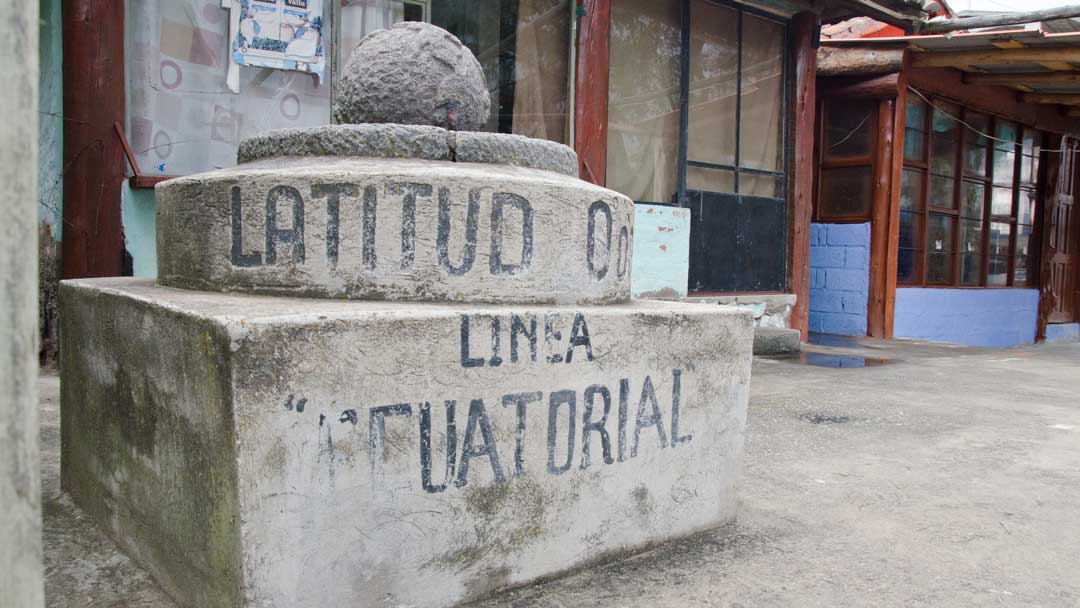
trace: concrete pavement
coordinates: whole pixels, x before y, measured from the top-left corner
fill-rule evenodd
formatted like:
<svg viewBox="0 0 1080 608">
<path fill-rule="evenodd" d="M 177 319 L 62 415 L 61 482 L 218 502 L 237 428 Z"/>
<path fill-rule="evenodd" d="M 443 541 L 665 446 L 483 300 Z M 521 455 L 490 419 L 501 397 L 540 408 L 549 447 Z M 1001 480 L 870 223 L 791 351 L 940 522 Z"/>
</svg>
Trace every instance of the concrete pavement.
<svg viewBox="0 0 1080 608">
<path fill-rule="evenodd" d="M 846 346 L 808 346 L 809 353 L 885 357 L 890 364 L 858 368 L 830 368 L 802 365 L 797 360 L 755 359 L 739 517 L 735 525 L 658 548 L 623 562 L 583 570 L 569 577 L 494 597 L 476 606 L 553 607 L 814 606 L 1080 606 L 1080 362 L 1080 344 L 992 351 L 905 342 L 862 341 L 853 349 Z M 46 375 L 41 382 L 47 597 L 49 606 L 171 606 L 151 579 L 114 548 L 58 491 L 58 379 Z"/>
</svg>

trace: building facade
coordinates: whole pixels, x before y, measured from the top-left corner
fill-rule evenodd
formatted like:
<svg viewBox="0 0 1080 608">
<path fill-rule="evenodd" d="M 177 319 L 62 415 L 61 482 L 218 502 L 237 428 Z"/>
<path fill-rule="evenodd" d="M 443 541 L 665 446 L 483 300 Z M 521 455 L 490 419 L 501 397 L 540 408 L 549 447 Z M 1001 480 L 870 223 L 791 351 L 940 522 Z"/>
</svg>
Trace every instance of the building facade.
<svg viewBox="0 0 1080 608">
<path fill-rule="evenodd" d="M 1071 207 L 1077 180 L 1076 158 L 1080 122 L 1057 102 L 1067 101 L 1078 36 L 1072 33 L 1053 34 L 1038 26 L 963 33 L 955 36 L 904 37 L 901 32 L 888 30 L 825 41 L 819 72 L 819 103 L 810 315 L 812 332 L 916 338 L 981 346 L 1002 347 L 1077 336 L 1078 243 L 1080 224 Z M 867 265 L 838 260 L 837 245 L 869 250 Z"/>
<path fill-rule="evenodd" d="M 153 186 L 171 177 L 232 166 L 240 140 L 270 129 L 331 124 L 335 74 L 357 41 L 371 31 L 405 20 L 426 20 L 453 32 L 477 55 L 488 82 L 494 111 L 485 129 L 562 141 L 578 151 L 582 178 L 626 194 L 638 203 L 634 259 L 635 294 L 641 297 L 706 299 L 752 307 L 760 325 L 808 330 L 811 283 L 811 218 L 814 190 L 815 70 L 820 23 L 838 22 L 881 3 L 837 2 L 690 0 L 289 0 L 290 10 L 318 11 L 324 67 L 317 73 L 245 66 L 230 80 L 236 33 L 230 30 L 233 11 L 256 0 L 195 0 L 107 3 L 78 0 L 52 11 L 41 42 L 63 48 L 48 77 L 63 85 L 64 107 L 49 110 L 63 126 L 62 136 L 43 143 L 43 150 L 61 150 L 60 161 L 40 170 L 53 183 L 55 236 L 62 230 L 62 277 L 156 273 Z M 898 0 L 890 11 L 907 11 L 909 21 L 925 15 L 916 6 Z"/>
</svg>

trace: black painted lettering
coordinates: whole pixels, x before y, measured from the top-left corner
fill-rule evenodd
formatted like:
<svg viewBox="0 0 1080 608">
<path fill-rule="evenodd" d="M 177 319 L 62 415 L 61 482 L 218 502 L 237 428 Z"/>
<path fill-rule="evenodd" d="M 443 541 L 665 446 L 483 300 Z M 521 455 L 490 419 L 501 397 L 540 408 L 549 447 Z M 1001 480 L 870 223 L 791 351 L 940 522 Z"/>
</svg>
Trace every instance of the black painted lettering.
<svg viewBox="0 0 1080 608">
<path fill-rule="evenodd" d="M 262 255 L 258 252 L 243 254 L 243 237 L 242 204 L 241 190 L 239 186 L 232 186 L 231 194 L 231 262 L 234 267 L 254 267 L 262 265 Z"/>
<path fill-rule="evenodd" d="M 667 447 L 667 437 L 664 430 L 662 417 L 650 376 L 646 376 L 638 406 L 635 424 L 634 441 L 630 454 L 631 458 L 637 457 L 641 429 L 648 427 L 656 427 L 662 449 Z M 650 405 L 651 413 L 646 416 L 645 411 L 646 401 Z"/>
<path fill-rule="evenodd" d="M 460 265 L 455 266 L 451 263 L 448 249 L 451 231 L 451 204 L 449 188 L 439 188 L 438 195 L 438 222 L 436 248 L 437 257 L 440 265 L 452 276 L 462 276 L 472 268 L 476 254 L 479 208 L 479 190 L 469 190 L 466 216 L 465 239 Z"/>
<path fill-rule="evenodd" d="M 415 225 L 417 197 L 432 197 L 433 187 L 429 184 L 406 182 L 387 185 L 387 192 L 392 195 L 402 195 L 401 246 L 401 252 L 400 269 L 409 269 L 413 267 L 415 259 L 415 249 L 416 229 Z"/>
<path fill-rule="evenodd" d="M 528 200 L 516 194 L 500 192 L 494 194 L 491 221 L 491 236 L 490 269 L 493 275 L 511 275 L 526 271 L 530 267 L 533 250 L 533 211 Z M 522 213 L 522 249 L 519 264 L 504 264 L 502 259 L 505 224 L 505 210 L 507 206 L 516 208 Z"/>
<path fill-rule="evenodd" d="M 582 424 L 582 457 L 580 468 L 587 469 L 591 463 L 590 437 L 593 432 L 600 433 L 603 460 L 605 464 L 612 464 L 614 461 L 611 454 L 611 445 L 609 433 L 606 429 L 606 424 L 611 407 L 611 394 L 607 387 L 602 385 L 591 385 L 584 391 L 584 408 Z M 600 420 L 593 423 L 592 419 L 594 404 L 598 394 L 603 400 L 603 413 Z"/>
<path fill-rule="evenodd" d="M 371 465 L 374 470 L 376 461 L 385 461 L 385 418 L 392 416 L 412 416 L 412 409 L 409 403 L 372 407 L 369 411 L 369 442 Z"/>
<path fill-rule="evenodd" d="M 524 445 L 526 430 L 526 422 L 527 406 L 531 403 L 540 402 L 543 398 L 543 392 L 531 392 L 503 395 L 502 400 L 503 407 L 508 407 L 512 405 L 516 407 L 517 424 L 515 436 L 516 440 L 515 453 L 515 476 L 520 476 L 524 474 Z"/>
<path fill-rule="evenodd" d="M 340 200 L 342 196 L 356 197 L 359 192 L 357 185 L 346 183 L 334 183 L 332 184 L 315 184 L 312 188 L 312 196 L 316 198 L 327 197 L 326 244 L 326 254 L 329 265 L 333 268 L 337 267 L 339 256 L 340 232 Z"/>
<path fill-rule="evenodd" d="M 589 270 L 595 280 L 602 280 L 607 274 L 610 263 L 610 251 L 613 226 L 611 210 L 607 203 L 600 201 L 595 201 L 590 206 L 588 210 L 587 235 L 587 262 Z M 599 265 L 597 261 L 596 222 L 596 214 L 603 214 L 605 218 L 605 230 L 603 264 Z"/>
<path fill-rule="evenodd" d="M 618 255 L 616 267 L 617 275 L 620 278 L 624 277 L 629 269 L 630 263 L 630 255 L 629 246 L 630 242 L 629 235 L 629 231 L 627 226 L 620 227 L 618 246 Z"/>
<path fill-rule="evenodd" d="M 621 379 L 619 385 L 618 424 L 617 436 L 618 454 L 618 461 L 623 463 L 626 459 L 626 431 L 628 419 L 629 383 L 629 379 Z"/>
<path fill-rule="evenodd" d="M 548 472 L 555 475 L 560 475 L 569 470 L 572 464 L 575 440 L 576 418 L 576 393 L 572 390 L 561 390 L 550 393 L 549 400 L 548 431 L 547 441 L 548 453 Z M 555 461 L 556 455 L 556 444 L 559 410 L 562 404 L 567 404 L 569 417 L 566 461 L 561 465 L 556 465 Z"/>
<path fill-rule="evenodd" d="M 503 482 L 505 479 L 498 455 L 495 439 L 488 416 L 482 399 L 473 399 L 470 404 L 469 416 L 463 442 L 457 478 L 454 483 L 458 487 L 464 487 L 468 482 L 468 471 L 471 458 L 488 456 L 492 469 L 495 482 Z M 477 427 L 480 430 L 484 446 L 474 446 Z"/>
<path fill-rule="evenodd" d="M 375 186 L 368 186 L 364 188 L 363 205 L 362 250 L 362 260 L 365 267 L 369 270 L 374 270 L 377 262 L 376 246 L 377 210 L 377 191 Z"/>
<path fill-rule="evenodd" d="M 671 445 L 674 447 L 681 443 L 689 443 L 693 437 L 692 433 L 680 437 L 679 432 L 681 405 L 681 378 L 682 370 L 674 368 L 673 373 L 672 403 L 671 426 Z"/>
<path fill-rule="evenodd" d="M 492 354 L 488 362 L 489 367 L 499 367 L 503 361 L 500 355 L 501 343 L 501 320 L 497 317 L 492 317 L 491 322 L 491 332 Z"/>
<path fill-rule="evenodd" d="M 430 402 L 425 402 L 420 405 L 419 415 L 420 421 L 420 443 L 421 477 L 422 487 L 429 493 L 439 493 L 445 491 L 448 484 L 453 481 L 456 467 L 457 450 L 456 446 L 457 438 L 455 414 L 456 406 L 456 400 L 445 400 L 446 414 L 446 430 L 445 441 L 446 463 L 444 483 L 437 485 L 432 484 L 432 469 L 431 406 Z"/>
<path fill-rule="evenodd" d="M 462 367 L 468 368 L 475 367 L 482 367 L 485 362 L 483 357 L 474 358 L 470 357 L 470 321 L 468 315 L 461 315 L 460 338 L 460 358 Z"/>
<path fill-rule="evenodd" d="M 558 314 L 546 314 L 544 319 L 545 339 L 545 348 L 546 352 L 550 352 L 554 350 L 553 344 L 557 347 L 562 338 L 561 331 L 555 328 L 555 324 L 558 320 Z M 561 353 L 549 354 L 547 358 L 549 363 L 560 363 L 564 360 Z"/>
<path fill-rule="evenodd" d="M 304 263 L 305 258 L 304 233 L 305 216 L 304 211 L 304 202 L 299 191 L 295 188 L 290 186 L 276 186 L 269 191 L 266 202 L 266 232 L 265 254 L 266 264 L 275 264 L 277 260 L 277 248 L 279 244 L 285 246 L 292 245 L 291 260 L 294 264 Z M 282 229 L 277 227 L 277 217 L 278 205 L 282 200 L 291 202 L 292 210 L 292 228 Z"/>
<path fill-rule="evenodd" d="M 575 347 L 584 346 L 586 350 L 586 356 L 589 361 L 593 361 L 594 358 L 587 324 L 584 315 L 579 312 L 575 316 L 569 341 L 569 346 L 565 358 L 565 363 L 571 363 Z"/>
<path fill-rule="evenodd" d="M 518 336 L 521 335 L 528 339 L 530 351 L 531 360 L 536 363 L 537 357 L 537 322 L 534 316 L 530 318 L 528 328 L 523 320 L 518 314 L 512 314 L 511 319 L 510 341 L 511 355 L 511 362 L 519 362 Z"/>
</svg>

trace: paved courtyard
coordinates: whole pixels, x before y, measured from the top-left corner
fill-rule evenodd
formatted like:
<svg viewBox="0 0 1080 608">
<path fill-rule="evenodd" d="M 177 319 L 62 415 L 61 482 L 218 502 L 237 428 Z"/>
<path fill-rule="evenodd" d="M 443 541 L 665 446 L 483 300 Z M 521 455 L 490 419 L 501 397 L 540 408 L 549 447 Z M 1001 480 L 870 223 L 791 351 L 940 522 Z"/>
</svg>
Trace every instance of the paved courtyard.
<svg viewBox="0 0 1080 608">
<path fill-rule="evenodd" d="M 642 608 L 647 607 L 1019 606 L 1072 607 L 1080 605 L 1080 344 L 992 351 L 905 342 L 864 341 L 811 346 L 807 360 L 822 365 L 872 365 L 861 367 L 820 367 L 799 360 L 755 359 L 739 520 L 732 526 L 666 545 L 620 563 L 587 569 L 570 577 L 501 595 L 477 606 Z M 41 378 L 45 545 L 48 604 L 57 607 L 172 607 L 155 583 L 97 531 L 59 490 L 59 381 L 53 374 Z"/>
</svg>

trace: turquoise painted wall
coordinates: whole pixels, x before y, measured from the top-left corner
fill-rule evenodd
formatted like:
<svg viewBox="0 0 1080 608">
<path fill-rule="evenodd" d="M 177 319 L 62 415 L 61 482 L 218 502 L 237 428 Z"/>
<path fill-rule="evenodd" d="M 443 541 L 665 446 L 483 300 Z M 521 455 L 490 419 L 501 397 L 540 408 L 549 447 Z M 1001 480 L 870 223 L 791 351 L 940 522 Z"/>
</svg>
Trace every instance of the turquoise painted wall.
<svg viewBox="0 0 1080 608">
<path fill-rule="evenodd" d="M 689 258 L 690 213 L 688 209 L 657 205 L 636 204 L 635 209 L 635 223 L 633 239 L 632 280 L 631 290 L 634 297 L 672 299 L 679 299 L 687 297 Z"/>
<path fill-rule="evenodd" d="M 156 249 L 155 206 L 154 189 L 133 189 L 125 182 L 122 193 L 122 223 L 124 228 L 125 248 L 133 259 L 133 274 L 138 277 L 155 278 L 157 268 Z"/>
<path fill-rule="evenodd" d="M 39 0 L 40 17 L 39 36 L 39 92 L 38 179 L 39 221 L 48 226 L 56 240 L 60 240 L 62 224 L 63 178 L 63 105 L 61 0 Z"/>
</svg>

